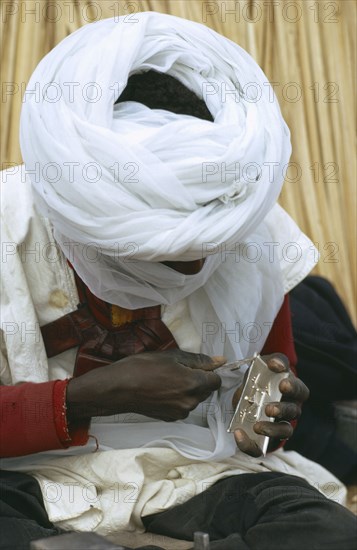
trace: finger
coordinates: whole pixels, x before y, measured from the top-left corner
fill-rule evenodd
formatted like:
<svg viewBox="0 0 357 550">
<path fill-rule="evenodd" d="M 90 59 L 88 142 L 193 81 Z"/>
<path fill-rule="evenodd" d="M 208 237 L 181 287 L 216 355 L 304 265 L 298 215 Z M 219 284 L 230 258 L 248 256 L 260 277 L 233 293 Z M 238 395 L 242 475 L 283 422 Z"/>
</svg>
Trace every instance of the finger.
<svg viewBox="0 0 357 550">
<path fill-rule="evenodd" d="M 216 374 L 212 372 L 207 372 L 205 373 L 208 384 L 208 388 L 209 388 L 211 392 L 217 390 L 221 387 L 222 381 L 221 377 Z"/>
<path fill-rule="evenodd" d="M 234 435 L 236 443 L 239 449 L 246 454 L 253 457 L 258 457 L 262 455 L 262 451 L 256 442 L 250 439 L 242 429 L 234 431 Z"/>
<path fill-rule="evenodd" d="M 221 356 L 210 357 L 210 356 L 203 354 L 198 354 L 189 352 L 181 351 L 177 356 L 177 361 L 181 364 L 185 366 L 189 367 L 193 369 L 200 369 L 209 371 L 217 368 L 221 366 L 227 362 L 226 358 Z"/>
<path fill-rule="evenodd" d="M 298 419 L 301 415 L 301 407 L 296 403 L 288 401 L 290 402 L 280 402 L 270 403 L 266 406 L 265 411 L 266 415 L 275 418 L 279 420 L 293 420 Z"/>
<path fill-rule="evenodd" d="M 211 358 L 212 363 L 208 364 L 201 364 L 201 365 L 197 367 L 192 367 L 194 368 L 198 368 L 202 369 L 206 371 L 211 371 L 216 369 L 222 366 L 226 363 L 227 363 L 227 359 L 225 357 L 221 356 L 214 356 L 209 358 L 210 360 Z M 208 356 L 203 356 L 206 357 Z"/>
<path fill-rule="evenodd" d="M 201 370 L 197 370 L 194 374 L 197 382 L 199 385 L 199 390 L 203 393 L 208 394 L 206 397 L 216 390 L 220 388 L 222 381 L 221 377 L 216 374 L 217 373 Z"/>
<path fill-rule="evenodd" d="M 274 353 L 274 354 L 263 356 L 264 361 L 266 362 L 269 369 L 276 373 L 287 372 L 290 370 L 288 358 L 283 354 L 279 353 Z"/>
<path fill-rule="evenodd" d="M 261 421 L 255 423 L 253 427 L 254 431 L 258 434 L 280 439 L 286 439 L 290 438 L 293 434 L 293 429 L 291 425 L 287 422 L 283 421 L 284 422 L 275 422 Z"/>
<path fill-rule="evenodd" d="M 285 379 L 280 382 L 279 387 L 285 401 L 287 399 L 300 402 L 304 402 L 308 399 L 310 392 L 306 385 L 298 378 L 291 374 Z"/>
</svg>

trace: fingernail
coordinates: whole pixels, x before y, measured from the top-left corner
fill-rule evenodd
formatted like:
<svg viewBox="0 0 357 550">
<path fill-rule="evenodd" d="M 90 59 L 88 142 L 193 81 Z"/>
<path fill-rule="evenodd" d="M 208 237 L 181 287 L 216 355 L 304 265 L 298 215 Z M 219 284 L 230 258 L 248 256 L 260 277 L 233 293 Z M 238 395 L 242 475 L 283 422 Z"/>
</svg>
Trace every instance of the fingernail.
<svg viewBox="0 0 357 550">
<path fill-rule="evenodd" d="M 223 356 L 213 356 L 212 359 L 215 363 L 225 363 L 227 361 L 225 357 Z"/>
<path fill-rule="evenodd" d="M 244 437 L 241 431 L 240 430 L 236 430 L 234 433 L 235 436 L 238 441 L 238 442 L 242 442 L 244 439 Z"/>
<path fill-rule="evenodd" d="M 281 383 L 283 392 L 291 392 L 292 390 L 292 386 L 290 382 L 286 380 L 283 380 Z"/>
<path fill-rule="evenodd" d="M 273 358 L 275 359 L 271 359 L 270 362 L 271 365 L 283 370 L 285 370 L 285 366 L 283 362 L 279 359 L 277 358 Z"/>
</svg>

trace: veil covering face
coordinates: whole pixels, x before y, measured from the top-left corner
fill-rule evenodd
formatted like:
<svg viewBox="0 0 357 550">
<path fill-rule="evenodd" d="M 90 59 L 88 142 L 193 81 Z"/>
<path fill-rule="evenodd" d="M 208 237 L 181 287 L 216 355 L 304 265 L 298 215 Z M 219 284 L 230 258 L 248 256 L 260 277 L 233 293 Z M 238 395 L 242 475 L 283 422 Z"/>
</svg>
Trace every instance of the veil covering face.
<svg viewBox="0 0 357 550">
<path fill-rule="evenodd" d="M 165 14 L 141 12 L 132 21 L 124 17 L 103 20 L 84 26 L 63 40 L 39 63 L 28 84 L 28 90 L 39 88 L 40 94 L 28 95 L 22 109 L 20 139 L 23 158 L 32 183 L 38 210 L 52 223 L 55 238 L 78 274 L 96 296 L 112 304 L 131 309 L 158 305 L 172 305 L 186 298 L 195 329 L 201 338 L 201 352 L 213 355 L 224 355 L 229 359 L 241 358 L 261 350 L 286 293 L 308 274 L 315 262 L 313 245 L 277 203 L 291 153 L 290 134 L 268 80 L 254 60 L 238 45 L 201 24 Z M 170 74 L 205 101 L 214 122 L 159 109 L 151 109 L 138 102 L 130 101 L 115 104 L 131 75 L 150 70 Z M 224 377 L 222 388 L 208 400 L 216 412 L 206 416 L 212 442 L 203 443 L 177 436 L 160 437 L 156 442 L 179 449 L 182 454 L 204 459 L 228 456 L 234 452 L 235 445 L 222 420 L 223 411 L 231 408 L 231 397 L 240 375 L 231 374 Z M 184 275 L 161 263 L 165 261 L 189 261 L 205 257 L 206 261 L 198 275 Z M 292 243 L 298 253 L 293 259 L 287 253 Z"/>
</svg>

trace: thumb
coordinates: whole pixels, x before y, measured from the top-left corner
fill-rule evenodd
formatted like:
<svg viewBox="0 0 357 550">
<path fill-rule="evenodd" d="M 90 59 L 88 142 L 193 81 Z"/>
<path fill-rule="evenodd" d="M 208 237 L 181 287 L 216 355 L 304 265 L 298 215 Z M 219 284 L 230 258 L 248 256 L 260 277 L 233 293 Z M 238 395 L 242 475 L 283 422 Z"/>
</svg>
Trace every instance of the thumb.
<svg viewBox="0 0 357 550">
<path fill-rule="evenodd" d="M 211 357 L 207 355 L 199 353 L 200 354 L 195 353 L 180 351 L 180 353 L 176 356 L 177 362 L 187 367 L 194 369 L 199 369 L 209 371 L 211 371 L 221 366 L 227 362 L 226 358 L 222 356 L 217 356 Z"/>
</svg>

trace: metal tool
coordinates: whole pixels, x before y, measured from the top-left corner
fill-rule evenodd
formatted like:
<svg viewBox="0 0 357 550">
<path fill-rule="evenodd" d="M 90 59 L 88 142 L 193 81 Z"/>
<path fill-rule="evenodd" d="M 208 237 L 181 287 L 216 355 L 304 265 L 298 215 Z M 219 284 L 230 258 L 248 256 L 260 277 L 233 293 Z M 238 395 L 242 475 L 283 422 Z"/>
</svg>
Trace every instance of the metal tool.
<svg viewBox="0 0 357 550">
<path fill-rule="evenodd" d="M 256 352 L 253 356 L 239 360 L 227 363 L 213 370 L 215 371 L 219 371 L 218 374 L 221 372 L 226 371 L 232 371 L 239 370 L 242 366 L 247 364 L 249 365 L 255 360 L 258 355 Z"/>
<path fill-rule="evenodd" d="M 86 532 L 74 533 L 75 532 L 52 537 L 50 537 L 30 542 L 30 550 L 84 550 L 82 549 L 91 550 L 131 550 L 128 548 L 120 545 L 120 546 L 111 542 L 103 537 L 91 532 Z"/>
<path fill-rule="evenodd" d="M 193 550 L 210 550 L 210 544 L 209 535 L 208 533 L 200 532 L 195 532 L 194 535 L 194 546 Z"/>
</svg>

